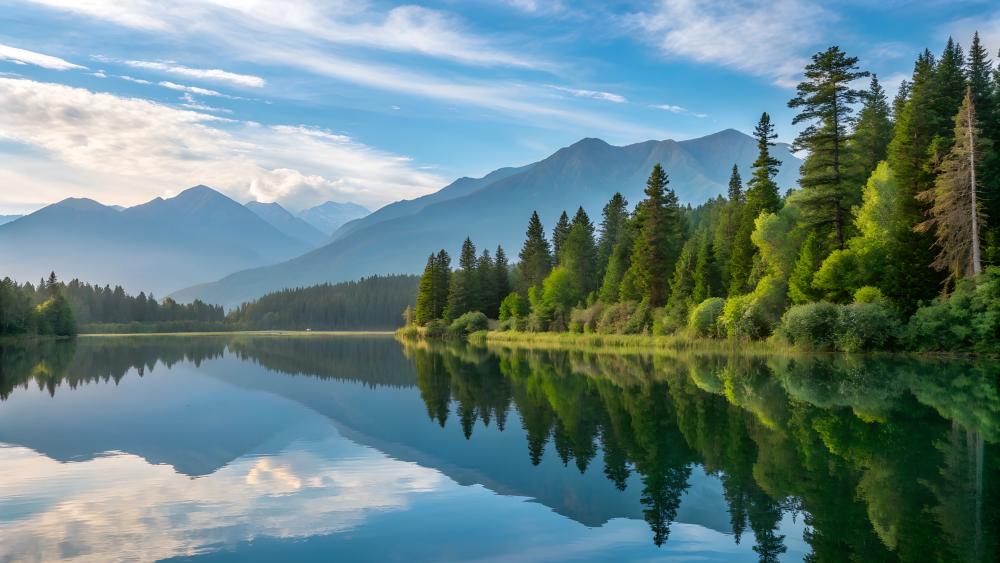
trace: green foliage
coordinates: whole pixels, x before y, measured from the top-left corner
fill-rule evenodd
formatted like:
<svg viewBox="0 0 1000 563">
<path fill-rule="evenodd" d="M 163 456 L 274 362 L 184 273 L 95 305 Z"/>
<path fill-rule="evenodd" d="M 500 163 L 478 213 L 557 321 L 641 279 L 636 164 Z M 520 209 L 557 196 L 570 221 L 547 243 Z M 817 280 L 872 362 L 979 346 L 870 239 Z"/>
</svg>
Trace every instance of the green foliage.
<svg viewBox="0 0 1000 563">
<path fill-rule="evenodd" d="M 50 297 L 36 307 L 38 333 L 43 334 L 49 334 L 57 336 L 71 336 L 76 334 L 76 323 L 71 309 L 67 300 L 63 295 L 57 292 L 54 296 Z"/>
<path fill-rule="evenodd" d="M 597 332 L 603 334 L 624 334 L 627 326 L 636 312 L 637 306 L 636 302 L 621 302 L 606 306 L 597 324 Z"/>
<path fill-rule="evenodd" d="M 613 303 L 618 301 L 622 298 L 621 289 L 625 278 L 630 269 L 632 248 L 634 244 L 634 221 L 627 221 L 620 234 L 618 242 L 614 247 L 605 271 L 599 295 L 600 300 L 606 303 Z"/>
<path fill-rule="evenodd" d="M 506 296 L 500 304 L 499 313 L 499 320 L 517 319 L 525 317 L 529 312 L 529 306 L 526 300 L 519 293 L 513 292 Z"/>
<path fill-rule="evenodd" d="M 434 319 L 442 318 L 447 305 L 448 286 L 450 282 L 450 258 L 443 249 L 439 253 L 430 255 L 420 280 L 416 302 L 415 313 L 415 322 L 422 326 Z"/>
<path fill-rule="evenodd" d="M 835 340 L 839 319 L 839 310 L 836 305 L 826 302 L 818 302 L 792 306 L 786 311 L 776 332 L 777 336 L 794 346 L 806 349 L 817 350 L 832 350 L 835 344 Z"/>
<path fill-rule="evenodd" d="M 854 105 L 864 94 L 850 86 L 853 81 L 870 74 L 865 71 L 858 71 L 858 58 L 847 56 L 837 45 L 814 55 L 804 71 L 805 80 L 797 85 L 797 95 L 788 103 L 789 107 L 800 111 L 793 120 L 793 124 L 808 123 L 797 136 L 793 149 L 810 151 L 801 168 L 800 185 L 803 189 L 804 196 L 801 202 L 804 212 L 802 219 L 807 226 L 823 235 L 832 232 L 837 248 L 843 248 L 846 242 L 850 208 L 860 199 L 860 187 L 850 181 L 846 164 L 847 147 L 850 136 L 848 130 Z"/>
<path fill-rule="evenodd" d="M 888 156 L 888 146 L 892 138 L 893 125 L 891 118 L 891 110 L 883 88 L 874 74 L 868 90 L 863 96 L 864 102 L 852 135 L 848 142 L 848 179 L 851 184 L 857 186 L 863 185 L 878 166 Z"/>
<path fill-rule="evenodd" d="M 602 317 L 607 305 L 601 302 L 597 302 L 590 306 L 585 308 L 576 308 L 571 311 L 569 328 L 571 332 L 584 333 L 593 333 L 598 331 L 598 323 Z"/>
<path fill-rule="evenodd" d="M 519 268 L 524 289 L 540 285 L 552 268 L 552 258 L 548 241 L 545 236 L 543 227 L 537 213 L 533 212 L 529 222 L 525 241 L 519 255 L 520 261 Z"/>
<path fill-rule="evenodd" d="M 938 298 L 933 303 L 918 309 L 904 329 L 904 341 L 908 348 L 921 351 L 936 351 L 947 352 L 967 350 L 995 353 L 1000 349 L 1000 268 L 991 267 L 986 274 L 978 278 L 960 281 L 950 296 Z"/>
<path fill-rule="evenodd" d="M 554 258 L 554 264 L 560 263 L 563 246 L 570 229 L 570 221 L 565 209 L 561 214 L 552 232 L 552 254 Z"/>
<path fill-rule="evenodd" d="M 629 218 L 628 203 L 621 193 L 616 192 L 602 210 L 601 232 L 597 247 L 597 272 L 602 273 L 606 271 L 615 248 L 623 237 Z"/>
<path fill-rule="evenodd" d="M 489 324 L 486 315 L 478 311 L 472 311 L 463 314 L 452 321 L 448 328 L 448 335 L 452 337 L 463 338 L 467 337 L 474 332 L 487 330 Z"/>
<path fill-rule="evenodd" d="M 636 211 L 638 230 L 632 251 L 630 272 L 632 273 L 635 287 L 642 297 L 655 307 L 663 305 L 666 301 L 667 289 L 665 281 L 673 270 L 682 242 L 684 226 L 676 195 L 668 186 L 667 176 L 662 167 L 656 163 L 647 182 L 645 191 L 646 199 L 639 203 Z"/>
<path fill-rule="evenodd" d="M 799 256 L 789 278 L 789 297 L 792 303 L 799 304 L 811 302 L 819 298 L 818 292 L 814 289 L 813 282 L 814 275 L 820 266 L 820 260 L 821 252 L 819 240 L 815 232 L 810 232 L 800 248 Z"/>
<path fill-rule="evenodd" d="M 725 307 L 726 300 L 718 297 L 714 297 L 705 300 L 700 303 L 691 310 L 687 326 L 690 334 L 696 337 L 702 337 L 719 338 L 725 336 L 725 330 L 720 321 Z"/>
<path fill-rule="evenodd" d="M 583 208 L 580 206 L 565 236 L 559 259 L 559 265 L 569 270 L 574 280 L 576 285 L 584 296 L 597 289 L 599 273 L 597 269 L 597 248 L 594 238 L 594 228 Z"/>
<path fill-rule="evenodd" d="M 887 305 L 888 301 L 883 294 L 881 290 L 876 287 L 868 286 L 860 287 L 854 294 L 853 301 L 856 304 L 880 304 Z"/>
</svg>

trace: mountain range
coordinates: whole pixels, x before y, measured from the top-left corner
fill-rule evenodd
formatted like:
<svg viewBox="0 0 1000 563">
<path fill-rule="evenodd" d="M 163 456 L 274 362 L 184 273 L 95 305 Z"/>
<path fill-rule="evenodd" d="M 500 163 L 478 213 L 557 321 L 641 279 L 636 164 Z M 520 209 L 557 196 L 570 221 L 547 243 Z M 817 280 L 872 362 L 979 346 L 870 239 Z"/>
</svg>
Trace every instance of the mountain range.
<svg viewBox="0 0 1000 563">
<path fill-rule="evenodd" d="M 367 216 L 371 211 L 360 205 L 349 202 L 342 203 L 331 201 L 326 202 L 298 213 L 300 218 L 328 236 L 331 235 L 347 222 Z"/>
<path fill-rule="evenodd" d="M 479 179 L 462 178 L 437 192 L 420 198 L 390 204 L 363 218 L 346 223 L 334 233 L 331 243 L 281 263 L 235 272 L 215 282 L 194 286 L 173 294 L 180 301 L 201 300 L 231 306 L 278 289 L 354 279 L 373 274 L 421 272 L 428 254 L 443 247 L 454 256 L 467 235 L 481 248 L 495 249 L 500 244 L 515 261 L 531 211 L 537 209 L 548 232 L 563 209 L 571 213 L 581 205 L 597 223 L 602 205 L 618 190 L 633 204 L 642 199 L 645 182 L 654 163 L 662 163 L 670 178 L 670 185 L 683 203 L 698 204 L 726 192 L 731 169 L 735 163 L 745 179 L 758 152 L 754 138 L 730 128 L 712 135 L 684 141 L 648 141 L 625 146 L 613 146 L 599 139 L 588 138 L 559 150 L 542 161 L 516 168 L 501 168 Z M 795 186 L 801 161 L 792 154 L 787 144 L 777 144 L 771 153 L 783 163 L 776 181 L 783 190 Z"/>
<path fill-rule="evenodd" d="M 170 199 L 156 198 L 146 203 L 121 210 L 88 199 L 70 198 L 44 208 L 0 227 L 0 275 L 9 276 L 22 282 L 36 280 L 54 271 L 61 277 L 75 277 L 92 283 L 121 285 L 131 292 L 147 291 L 161 297 L 179 288 L 239 270 L 272 264 L 302 254 L 315 246 L 286 234 L 244 206 L 208 187 L 195 186 Z"/>
</svg>

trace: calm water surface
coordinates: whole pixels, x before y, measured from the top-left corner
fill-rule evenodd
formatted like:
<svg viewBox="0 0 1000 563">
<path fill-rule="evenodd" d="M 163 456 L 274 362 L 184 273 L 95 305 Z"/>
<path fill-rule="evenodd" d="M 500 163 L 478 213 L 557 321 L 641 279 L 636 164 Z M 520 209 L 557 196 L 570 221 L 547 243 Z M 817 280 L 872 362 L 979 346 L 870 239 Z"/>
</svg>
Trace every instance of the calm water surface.
<svg viewBox="0 0 1000 563">
<path fill-rule="evenodd" d="M 0 561 L 230 560 L 501 561 L 605 560 L 610 561 L 1000 561 L 1000 367 L 996 363 L 835 357 L 788 358 L 673 354 L 650 356 L 401 345 L 390 338 L 368 337 L 120 337 L 0 347 Z"/>
</svg>

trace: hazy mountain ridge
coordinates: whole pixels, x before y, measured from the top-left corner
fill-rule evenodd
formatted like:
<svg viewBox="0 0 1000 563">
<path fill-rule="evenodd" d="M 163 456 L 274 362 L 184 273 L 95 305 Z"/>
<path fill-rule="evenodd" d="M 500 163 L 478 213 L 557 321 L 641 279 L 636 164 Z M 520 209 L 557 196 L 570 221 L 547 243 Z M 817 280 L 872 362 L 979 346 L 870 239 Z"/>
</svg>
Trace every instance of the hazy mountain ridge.
<svg viewBox="0 0 1000 563">
<path fill-rule="evenodd" d="M 0 262 L 4 267 L 2 274 L 22 281 L 35 281 L 52 270 L 63 276 L 100 284 L 120 284 L 131 292 L 146 291 L 160 296 L 204 279 L 214 273 L 219 276 L 234 270 L 271 264 L 308 251 L 309 245 L 289 237 L 240 204 L 208 187 L 197 185 L 170 199 L 156 198 L 146 203 L 119 211 L 89 199 L 69 198 L 0 227 Z"/>
<path fill-rule="evenodd" d="M 251 201 L 244 205 L 261 218 L 291 238 L 296 239 L 313 248 L 320 246 L 327 241 L 329 236 L 301 218 L 297 217 L 277 203 L 266 203 Z"/>
<path fill-rule="evenodd" d="M 306 209 L 299 213 L 298 217 L 327 236 L 331 235 L 344 224 L 354 220 L 362 218 L 370 214 L 370 210 L 360 205 L 350 202 L 343 202 L 328 201 L 322 204 Z"/>
<path fill-rule="evenodd" d="M 729 129 L 705 137 L 684 141 L 650 141 L 619 147 L 591 137 L 559 150 L 544 160 L 524 167 L 499 170 L 481 179 L 461 179 L 435 194 L 388 206 L 366 218 L 347 225 L 334 235 L 332 243 L 281 264 L 234 273 L 214 283 L 202 284 L 179 292 L 174 296 L 185 301 L 197 298 L 230 306 L 280 288 L 348 280 L 379 273 L 420 273 L 430 252 L 443 247 L 454 255 L 463 238 L 470 235 L 480 249 L 503 245 L 511 259 L 516 259 L 530 212 L 537 209 L 549 234 L 558 214 L 582 205 L 597 224 L 603 203 L 616 191 L 621 191 L 632 205 L 641 200 L 646 178 L 654 163 L 662 162 L 682 203 L 698 204 L 725 192 L 733 163 L 738 165 L 744 178 L 748 178 L 751 164 L 757 153 L 754 139 L 742 133 Z M 792 155 L 787 144 L 778 144 L 771 152 L 784 163 L 777 179 L 782 190 L 794 186 L 801 161 Z"/>
</svg>

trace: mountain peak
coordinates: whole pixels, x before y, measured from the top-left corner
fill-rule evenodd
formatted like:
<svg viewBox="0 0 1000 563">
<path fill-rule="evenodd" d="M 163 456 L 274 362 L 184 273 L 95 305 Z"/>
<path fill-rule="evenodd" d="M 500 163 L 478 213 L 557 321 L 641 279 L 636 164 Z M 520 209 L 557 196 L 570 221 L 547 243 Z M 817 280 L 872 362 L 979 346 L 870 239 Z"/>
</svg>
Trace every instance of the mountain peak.
<svg viewBox="0 0 1000 563">
<path fill-rule="evenodd" d="M 47 207 L 75 210 L 78 211 L 89 211 L 108 208 L 106 206 L 92 199 L 86 198 L 79 198 L 71 197 L 62 200 Z"/>
</svg>

